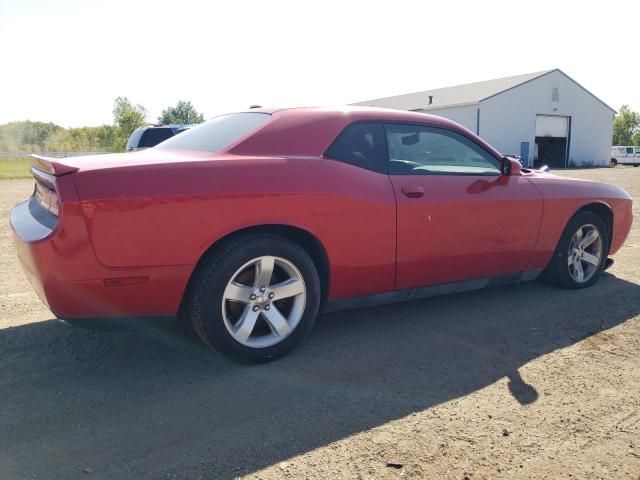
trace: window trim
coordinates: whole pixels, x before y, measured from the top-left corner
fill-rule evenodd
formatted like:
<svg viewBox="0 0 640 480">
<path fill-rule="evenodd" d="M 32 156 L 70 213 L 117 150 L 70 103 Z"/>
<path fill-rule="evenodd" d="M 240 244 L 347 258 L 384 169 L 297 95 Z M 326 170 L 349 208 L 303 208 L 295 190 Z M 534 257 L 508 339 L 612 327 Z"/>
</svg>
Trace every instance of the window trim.
<svg viewBox="0 0 640 480">
<path fill-rule="evenodd" d="M 454 129 L 450 128 L 414 122 L 388 121 L 384 121 L 383 125 L 385 133 L 386 154 L 387 162 L 387 172 L 389 175 L 426 176 L 486 176 L 497 177 L 501 175 L 500 170 L 501 159 L 495 155 L 490 151 L 470 137 Z M 391 172 L 391 160 L 386 125 L 391 125 L 414 126 L 454 133 L 461 136 L 479 148 L 489 156 L 497 161 L 497 173 L 450 172 L 418 172 Z"/>
<path fill-rule="evenodd" d="M 389 173 L 389 157 L 386 133 L 384 127 L 384 121 L 376 120 L 354 120 L 344 126 L 325 150 L 322 155 L 322 158 L 353 166 L 361 169 L 378 173 L 387 174 Z M 382 129 L 382 140 L 383 157 L 381 161 L 381 165 L 378 165 L 378 168 L 368 168 L 367 166 L 350 162 L 330 156 L 329 152 L 344 133 L 351 127 L 360 124 L 371 124 L 380 126 Z"/>
</svg>

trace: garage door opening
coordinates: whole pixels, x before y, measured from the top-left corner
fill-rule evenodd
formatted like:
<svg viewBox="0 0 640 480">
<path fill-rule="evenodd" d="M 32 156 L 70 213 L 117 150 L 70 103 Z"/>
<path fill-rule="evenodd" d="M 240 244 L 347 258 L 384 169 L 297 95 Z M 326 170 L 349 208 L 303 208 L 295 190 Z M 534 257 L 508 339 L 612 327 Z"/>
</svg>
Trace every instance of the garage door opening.
<svg viewBox="0 0 640 480">
<path fill-rule="evenodd" d="M 569 117 L 562 116 L 536 115 L 536 130 L 534 160 L 534 167 L 538 168 L 544 165 L 547 165 L 552 168 L 566 168 L 567 162 L 569 131 Z"/>
</svg>

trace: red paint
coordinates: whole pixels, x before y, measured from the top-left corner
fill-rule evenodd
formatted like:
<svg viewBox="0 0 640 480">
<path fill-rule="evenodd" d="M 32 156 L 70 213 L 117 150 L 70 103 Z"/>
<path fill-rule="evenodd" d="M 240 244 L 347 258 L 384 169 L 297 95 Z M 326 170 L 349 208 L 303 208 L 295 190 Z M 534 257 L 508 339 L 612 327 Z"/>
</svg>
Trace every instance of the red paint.
<svg viewBox="0 0 640 480">
<path fill-rule="evenodd" d="M 394 175 L 390 177 L 395 190 L 423 188 L 424 194 L 420 199 L 398 195 L 397 239 L 397 288 L 408 288 L 521 271 L 525 270 L 535 248 L 543 205 L 542 196 L 526 178 L 518 176 L 502 177 L 427 175 Z"/>
<path fill-rule="evenodd" d="M 204 252 L 223 237 L 243 228 L 272 224 L 296 227 L 316 237 L 327 252 L 330 265 L 329 299 L 380 293 L 396 289 L 542 268 L 546 265 L 569 217 L 586 204 L 601 203 L 612 209 L 614 216 L 613 254 L 619 249 L 631 228 L 631 200 L 625 192 L 614 186 L 516 170 L 508 177 L 384 175 L 323 157 L 323 153 L 347 124 L 357 120 L 418 123 L 456 130 L 484 146 L 498 158 L 500 154 L 465 128 L 442 118 L 417 113 L 347 107 L 343 110 L 314 108 L 273 111 L 273 119 L 223 152 L 168 152 L 156 148 L 134 153 L 39 161 L 37 167 L 57 175 L 56 186 L 61 207 L 57 226 L 45 239 L 27 242 L 15 234 L 18 253 L 34 289 L 55 314 L 62 317 L 84 317 L 134 315 L 169 315 L 176 314 L 190 276 Z M 113 287 L 113 279 L 120 279 L 122 284 Z"/>
</svg>

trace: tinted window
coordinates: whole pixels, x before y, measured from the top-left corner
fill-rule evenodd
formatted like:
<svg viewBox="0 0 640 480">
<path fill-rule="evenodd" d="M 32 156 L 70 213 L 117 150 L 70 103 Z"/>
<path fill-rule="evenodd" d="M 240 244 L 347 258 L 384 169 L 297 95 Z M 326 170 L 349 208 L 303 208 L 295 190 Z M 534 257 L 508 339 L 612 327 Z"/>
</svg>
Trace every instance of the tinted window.
<svg viewBox="0 0 640 480">
<path fill-rule="evenodd" d="M 633 148 L 626 148 L 626 153 L 631 154 L 633 153 Z"/>
<path fill-rule="evenodd" d="M 149 128 L 145 133 L 142 139 L 140 147 L 152 147 L 170 138 L 174 135 L 170 128 Z"/>
<path fill-rule="evenodd" d="M 349 126 L 338 136 L 325 155 L 330 158 L 338 160 L 368 169 L 376 171 L 386 171 L 386 159 L 384 141 L 384 130 L 382 124 L 370 123 L 357 123 Z"/>
<path fill-rule="evenodd" d="M 137 148 L 141 137 L 145 130 L 144 126 L 143 128 L 139 128 L 134 131 L 131 135 L 127 143 L 126 148 L 127 150 L 133 148 Z"/>
<path fill-rule="evenodd" d="M 499 161 L 492 155 L 474 142 L 462 135 L 449 130 L 431 127 L 413 125 L 385 124 L 390 162 L 389 167 L 390 173 L 403 174 L 456 174 L 479 175 L 499 175 Z"/>
<path fill-rule="evenodd" d="M 164 142 L 156 148 L 162 149 L 183 150 L 198 150 L 214 152 L 220 151 L 264 124 L 272 117 L 268 113 L 237 113 L 219 116 L 183 132 Z"/>
</svg>

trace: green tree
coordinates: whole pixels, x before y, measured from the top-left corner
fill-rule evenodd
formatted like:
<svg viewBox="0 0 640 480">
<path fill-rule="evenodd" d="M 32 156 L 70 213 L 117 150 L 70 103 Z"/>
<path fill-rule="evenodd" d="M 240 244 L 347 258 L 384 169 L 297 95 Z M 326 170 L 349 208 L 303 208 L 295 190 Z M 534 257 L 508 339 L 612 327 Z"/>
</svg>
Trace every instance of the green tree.
<svg viewBox="0 0 640 480">
<path fill-rule="evenodd" d="M 146 124 L 146 110 L 142 105 L 138 104 L 134 106 L 126 97 L 117 97 L 114 102 L 113 116 L 114 118 L 114 125 L 116 129 L 116 137 L 112 146 L 114 151 L 124 151 L 128 138 L 134 130 Z"/>
<path fill-rule="evenodd" d="M 614 117 L 613 132 L 613 145 L 617 145 L 621 146 L 626 145 L 633 145 L 635 141 L 639 145 L 638 140 L 640 140 L 640 114 L 631 110 L 628 105 L 624 105 L 620 108 L 620 112 Z"/>
<path fill-rule="evenodd" d="M 179 101 L 176 105 L 163 110 L 161 115 L 157 118 L 159 123 L 168 124 L 191 124 L 202 123 L 204 120 L 203 114 L 196 111 L 194 107 L 190 101 Z"/>
<path fill-rule="evenodd" d="M 110 125 L 104 125 L 97 128 L 96 134 L 97 138 L 97 149 L 104 151 L 108 151 L 112 150 L 117 140 L 117 127 Z"/>
</svg>

